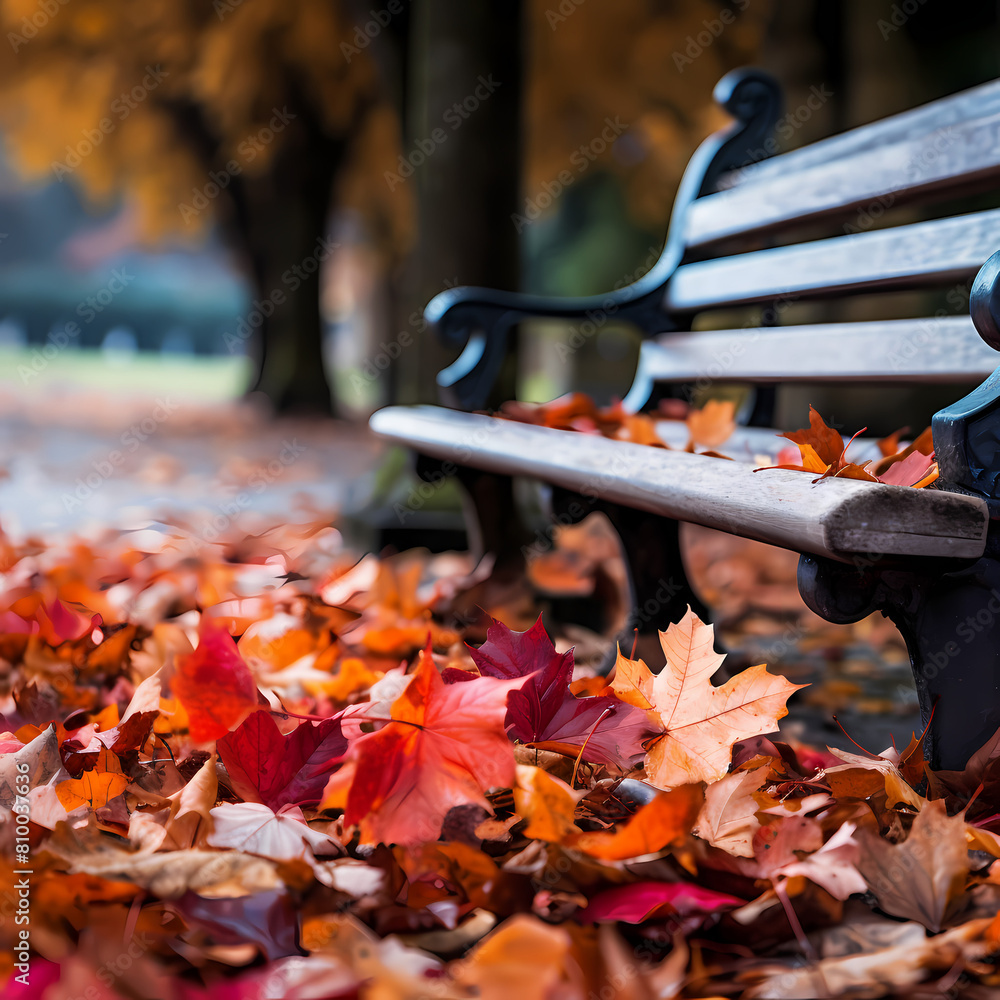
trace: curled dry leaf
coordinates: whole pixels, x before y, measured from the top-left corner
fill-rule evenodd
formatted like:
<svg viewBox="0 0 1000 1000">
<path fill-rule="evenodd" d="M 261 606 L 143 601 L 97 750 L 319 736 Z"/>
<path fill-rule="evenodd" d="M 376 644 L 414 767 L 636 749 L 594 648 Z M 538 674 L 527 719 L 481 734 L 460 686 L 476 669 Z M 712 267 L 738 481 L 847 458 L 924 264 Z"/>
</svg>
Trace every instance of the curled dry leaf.
<svg viewBox="0 0 1000 1000">
<path fill-rule="evenodd" d="M 896 916 L 916 920 L 932 931 L 940 930 L 949 904 L 964 887 L 969 867 L 965 820 L 963 815 L 948 817 L 944 802 L 938 800 L 925 803 L 915 818 L 905 842 L 893 845 L 868 832 L 862 839 L 862 852 L 858 866 L 881 908 Z"/>
<path fill-rule="evenodd" d="M 893 758 L 900 760 L 899 756 L 892 748 L 880 755 L 867 757 L 833 748 L 828 748 L 833 755 L 846 762 L 842 765 L 826 768 L 817 776 L 828 784 L 836 797 L 865 799 L 884 790 L 888 809 L 903 805 L 918 811 L 924 800 L 904 777 Z"/>
<path fill-rule="evenodd" d="M 692 832 L 714 846 L 735 856 L 750 858 L 754 856 L 753 841 L 760 824 L 756 816 L 759 806 L 752 794 L 762 787 L 767 778 L 766 769 L 742 771 L 727 775 L 718 781 L 708 785 L 705 791 L 705 801 L 694 825 Z"/>
<path fill-rule="evenodd" d="M 586 790 L 574 791 L 569 785 L 538 767 L 518 764 L 516 768 L 516 786 L 513 791 L 515 806 L 519 814 L 528 820 L 525 836 L 549 842 L 560 842 L 569 836 L 580 832 L 574 821 L 576 803 L 586 794 Z"/>
<path fill-rule="evenodd" d="M 162 899 L 176 899 L 190 891 L 215 897 L 241 896 L 249 893 L 272 891 L 282 885 L 273 862 L 241 852 L 194 849 L 159 853 L 133 852 L 102 843 L 97 849 L 66 849 L 52 843 L 48 848 L 69 863 L 70 871 L 126 881 L 144 888 Z"/>
<path fill-rule="evenodd" d="M 694 784 L 659 792 L 652 801 L 641 807 L 625 825 L 614 832 L 589 832 L 580 834 L 572 842 L 573 846 L 596 858 L 607 860 L 625 860 L 659 852 L 684 837 L 688 833 L 704 802 L 702 786 Z"/>
<path fill-rule="evenodd" d="M 0 757 L 0 807 L 10 809 L 15 801 L 17 784 L 23 787 L 25 777 L 28 787 L 32 789 L 45 785 L 52 777 L 64 771 L 56 728 L 53 723 L 30 741 L 13 752 L 9 752 Z"/>
<path fill-rule="evenodd" d="M 795 998 L 829 998 L 847 996 L 905 996 L 931 972 L 945 973 L 965 961 L 975 961 L 988 952 L 988 946 L 982 938 L 990 920 L 974 920 L 935 937 L 912 936 L 896 946 L 840 957 L 823 959 L 817 963 L 804 966 L 800 963 L 766 967 L 753 975 L 754 979 L 763 972 L 765 978 L 751 987 L 743 996 L 757 1000 L 791 1000 Z"/>
<path fill-rule="evenodd" d="M 802 876 L 819 885 L 837 899 L 845 900 L 852 894 L 865 892 L 867 885 L 857 868 L 860 855 L 860 846 L 853 838 L 855 824 L 845 822 L 823 846 L 803 859 L 794 861 L 776 870 L 775 874 L 788 878 Z"/>
</svg>

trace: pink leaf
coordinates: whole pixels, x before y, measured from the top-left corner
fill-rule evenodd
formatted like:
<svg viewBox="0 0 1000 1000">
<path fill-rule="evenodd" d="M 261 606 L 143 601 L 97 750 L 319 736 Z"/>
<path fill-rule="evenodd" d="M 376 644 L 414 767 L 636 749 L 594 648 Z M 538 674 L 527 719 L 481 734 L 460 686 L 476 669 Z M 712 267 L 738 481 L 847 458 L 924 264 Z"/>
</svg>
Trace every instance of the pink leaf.
<svg viewBox="0 0 1000 1000">
<path fill-rule="evenodd" d="M 925 477 L 935 463 L 934 455 L 924 455 L 918 451 L 914 451 L 905 458 L 893 463 L 885 472 L 877 477 L 881 483 L 893 485 L 911 486 Z"/>
<path fill-rule="evenodd" d="M 688 883 L 680 882 L 668 883 L 647 881 L 617 887 L 598 893 L 590 902 L 588 906 L 577 914 L 577 919 L 584 923 L 615 920 L 630 923 L 640 923 L 659 911 L 684 915 L 713 913 L 722 909 L 742 906 L 745 900 Z"/>
</svg>

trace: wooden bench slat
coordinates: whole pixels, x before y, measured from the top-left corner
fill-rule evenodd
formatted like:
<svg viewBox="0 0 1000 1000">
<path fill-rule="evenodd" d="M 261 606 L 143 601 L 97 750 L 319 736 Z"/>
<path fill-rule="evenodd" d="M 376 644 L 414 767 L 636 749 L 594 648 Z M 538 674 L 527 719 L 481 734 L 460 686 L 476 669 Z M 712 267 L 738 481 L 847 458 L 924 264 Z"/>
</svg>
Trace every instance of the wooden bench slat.
<svg viewBox="0 0 1000 1000">
<path fill-rule="evenodd" d="M 529 476 L 582 493 L 796 550 L 849 562 L 853 553 L 976 558 L 984 551 L 988 514 L 983 500 L 936 490 L 918 490 L 835 478 L 814 484 L 810 475 L 777 469 L 754 473 L 752 465 L 667 450 L 435 407 L 417 406 L 384 408 L 371 418 L 371 428 L 381 436 L 442 460 L 504 474 Z"/>
<path fill-rule="evenodd" d="M 989 376 L 1000 363 L 1000 355 L 983 341 L 968 315 L 950 317 L 721 330 L 664 334 L 643 343 L 636 380 L 690 382 L 705 378 L 728 381 L 771 382 L 896 381 L 930 383 L 977 382 Z"/>
<path fill-rule="evenodd" d="M 728 256 L 680 266 L 668 283 L 664 301 L 668 312 L 684 312 L 786 298 L 825 297 L 876 289 L 885 290 L 967 281 L 1000 245 L 1000 208 L 956 217 Z"/>
<path fill-rule="evenodd" d="M 684 245 L 698 247 L 732 237 L 766 231 L 824 216 L 847 214 L 858 208 L 878 218 L 888 208 L 921 197 L 967 193 L 983 180 L 1000 175 L 1000 111 L 993 109 L 990 115 L 946 125 L 927 134 L 859 152 L 854 156 L 812 163 L 798 171 L 771 174 L 697 200 L 689 207 L 684 226 Z M 867 228 L 854 218 L 854 226 Z"/>
<path fill-rule="evenodd" d="M 864 125 L 793 150 L 763 159 L 747 167 L 724 176 L 720 186 L 724 188 L 747 187 L 775 177 L 790 177 L 801 170 L 828 163 L 887 145 L 916 140 L 943 128 L 965 121 L 982 121 L 1000 112 L 1000 80 L 994 80 L 975 87 Z"/>
</svg>

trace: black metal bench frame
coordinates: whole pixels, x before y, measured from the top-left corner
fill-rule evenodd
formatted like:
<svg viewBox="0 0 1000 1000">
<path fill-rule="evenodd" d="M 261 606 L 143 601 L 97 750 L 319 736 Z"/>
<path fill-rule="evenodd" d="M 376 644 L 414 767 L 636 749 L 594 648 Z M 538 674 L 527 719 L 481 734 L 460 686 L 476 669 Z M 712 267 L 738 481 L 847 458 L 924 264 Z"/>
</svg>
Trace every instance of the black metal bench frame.
<svg viewBox="0 0 1000 1000">
<path fill-rule="evenodd" d="M 1000 368 L 979 389 L 933 416 L 933 434 L 941 472 L 942 504 L 951 495 L 961 516 L 980 517 L 979 544 L 966 544 L 960 555 L 905 556 L 877 547 L 870 553 L 827 553 L 822 545 L 800 550 L 799 587 L 805 603 L 828 621 L 848 624 L 879 610 L 895 623 L 907 643 L 924 721 L 930 723 L 925 751 L 935 768 L 959 768 L 1000 726 L 1000 418 Z M 424 315 L 446 344 L 463 350 L 457 360 L 438 375 L 441 401 L 455 410 L 474 411 L 484 408 L 507 357 L 510 329 L 521 320 L 542 317 L 628 320 L 648 336 L 689 329 L 695 310 L 665 309 L 675 276 L 689 251 L 684 232 L 691 207 L 746 164 L 747 151 L 765 149 L 783 109 L 780 89 L 768 75 L 753 69 L 732 72 L 716 87 L 715 98 L 733 117 L 734 124 L 706 140 L 692 158 L 678 192 L 664 250 L 652 269 L 635 283 L 604 295 L 559 300 L 473 288 L 452 288 L 431 300 Z M 621 537 L 632 590 L 632 609 L 626 632 L 636 628 L 646 637 L 680 617 L 689 604 L 705 619 L 708 612 L 684 575 L 677 520 L 654 512 L 655 504 L 572 488 L 572 470 L 552 491 L 552 514 L 563 522 L 577 520 L 598 509 L 606 514 Z M 385 410 L 371 421 L 376 432 L 415 448 L 422 456 L 417 468 L 426 475 L 440 475 L 441 461 L 462 480 L 477 514 L 480 547 L 497 555 L 499 572 L 520 570 L 523 547 L 530 543 L 517 519 L 511 475 L 534 473 L 514 455 L 483 465 L 474 446 L 431 445 L 405 431 L 405 418 L 387 419 Z M 980 335 L 989 347 L 1000 351 L 1000 253 L 983 264 L 971 291 L 971 316 Z M 640 369 L 628 401 L 638 410 L 657 377 Z M 873 155 L 878 149 L 849 134 L 843 142 L 846 161 Z M 981 171 L 965 166 L 971 184 L 992 183 L 995 155 Z M 752 423 L 768 421 L 766 393 Z M 912 269 L 906 287 L 919 287 L 919 269 Z M 738 523 L 726 529 L 761 538 Z M 716 226 L 718 238 L 725 238 L 725 221 Z M 957 497 L 976 498 L 964 509 Z M 989 99 L 1000 102 L 1000 90 L 993 88 Z M 894 136 L 906 135 L 903 122 Z"/>
</svg>

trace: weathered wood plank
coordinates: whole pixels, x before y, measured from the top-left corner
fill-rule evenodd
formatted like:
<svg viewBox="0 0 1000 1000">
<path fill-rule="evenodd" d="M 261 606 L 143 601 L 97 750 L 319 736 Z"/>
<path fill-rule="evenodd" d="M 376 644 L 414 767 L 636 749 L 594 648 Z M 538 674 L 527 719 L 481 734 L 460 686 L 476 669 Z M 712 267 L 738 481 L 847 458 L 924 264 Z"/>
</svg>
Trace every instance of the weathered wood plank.
<svg viewBox="0 0 1000 1000">
<path fill-rule="evenodd" d="M 805 220 L 834 215 L 846 216 L 858 209 L 869 214 L 852 220 L 857 228 L 864 229 L 889 208 L 917 199 L 961 194 L 1000 174 L 1000 110 L 986 117 L 946 124 L 925 135 L 859 151 L 856 155 L 813 163 L 796 172 L 761 174 L 760 179 L 697 200 L 689 209 L 684 224 L 685 245 L 698 247 L 740 235 L 772 230 Z"/>
<path fill-rule="evenodd" d="M 637 380 L 695 382 L 701 379 L 760 382 L 814 382 L 855 381 L 945 383 L 985 380 L 1000 364 L 1000 355 L 983 341 L 968 316 L 721 330 L 664 334 L 642 344 Z"/>
<path fill-rule="evenodd" d="M 864 290 L 885 290 L 950 284 L 968 280 L 1000 245 L 1000 209 L 939 220 L 734 255 L 681 266 L 669 281 L 665 295 L 665 308 L 672 312 L 692 312 L 707 308 L 787 298 L 813 298 L 855 293 Z"/>
<path fill-rule="evenodd" d="M 373 415 L 370 425 L 377 434 L 437 458 L 505 474 L 523 475 L 662 515 L 707 526 L 793 549 L 849 562 L 856 553 L 977 558 L 984 549 L 988 514 L 984 501 L 962 495 L 835 479 L 813 484 L 810 475 L 777 469 L 754 473 L 752 465 L 688 454 L 432 407 L 390 407 Z"/>
<path fill-rule="evenodd" d="M 801 170 L 904 141 L 915 141 L 940 129 L 966 121 L 980 121 L 1000 112 L 1000 80 L 995 80 L 874 122 L 867 123 L 845 132 L 760 161 L 744 169 L 725 175 L 722 188 L 749 186 L 775 177 L 789 178 Z"/>
</svg>

